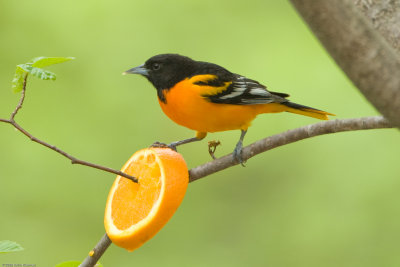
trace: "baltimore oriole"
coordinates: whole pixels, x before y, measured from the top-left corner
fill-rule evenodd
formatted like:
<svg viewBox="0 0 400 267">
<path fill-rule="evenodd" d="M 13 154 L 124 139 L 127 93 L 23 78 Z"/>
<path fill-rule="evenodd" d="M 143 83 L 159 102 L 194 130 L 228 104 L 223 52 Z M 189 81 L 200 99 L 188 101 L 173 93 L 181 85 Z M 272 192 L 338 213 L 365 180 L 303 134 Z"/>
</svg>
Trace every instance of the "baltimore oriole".
<svg viewBox="0 0 400 267">
<path fill-rule="evenodd" d="M 159 103 L 164 113 L 172 120 L 178 124 L 197 131 L 196 137 L 174 142 L 168 146 L 173 147 L 203 139 L 210 132 L 214 132 L 241 129 L 241 136 L 233 152 L 234 157 L 238 162 L 242 163 L 241 151 L 244 137 L 253 119 L 259 114 L 266 113 L 289 112 L 303 115 L 323 120 L 329 120 L 328 115 L 334 115 L 327 112 L 291 102 L 287 98 L 289 94 L 268 91 L 265 86 L 256 81 L 231 72 L 218 65 L 206 62 L 195 61 L 187 57 L 176 54 L 161 54 L 150 58 L 144 64 L 128 70 L 123 74 L 139 74 L 147 78 L 157 90 Z"/>
</svg>

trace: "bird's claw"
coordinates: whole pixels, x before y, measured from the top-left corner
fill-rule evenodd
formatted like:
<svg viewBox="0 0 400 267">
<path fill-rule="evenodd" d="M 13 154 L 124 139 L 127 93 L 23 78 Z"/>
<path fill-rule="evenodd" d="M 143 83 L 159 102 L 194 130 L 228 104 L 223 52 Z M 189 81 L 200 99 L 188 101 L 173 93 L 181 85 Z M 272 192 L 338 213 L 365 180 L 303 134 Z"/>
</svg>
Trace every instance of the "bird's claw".
<svg viewBox="0 0 400 267">
<path fill-rule="evenodd" d="M 208 151 L 211 157 L 215 160 L 216 158 L 214 154 L 216 150 L 217 146 L 221 145 L 221 142 L 218 140 L 213 140 L 208 142 Z"/>
<path fill-rule="evenodd" d="M 172 144 L 167 144 L 156 141 L 157 142 L 155 142 L 149 147 L 160 148 L 169 148 L 175 151 L 177 151 L 176 146 Z"/>
<path fill-rule="evenodd" d="M 242 157 L 242 144 L 240 141 L 236 146 L 233 152 L 233 157 L 235 161 L 239 163 L 244 167 L 245 167 L 243 158 Z"/>
</svg>

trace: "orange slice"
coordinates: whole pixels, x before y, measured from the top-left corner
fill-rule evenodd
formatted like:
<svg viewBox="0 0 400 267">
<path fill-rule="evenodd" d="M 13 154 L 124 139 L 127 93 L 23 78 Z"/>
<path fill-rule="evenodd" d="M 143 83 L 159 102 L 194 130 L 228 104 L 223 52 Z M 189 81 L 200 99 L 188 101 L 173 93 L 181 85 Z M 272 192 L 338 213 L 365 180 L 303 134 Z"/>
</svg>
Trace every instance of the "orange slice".
<svg viewBox="0 0 400 267">
<path fill-rule="evenodd" d="M 109 193 L 105 211 L 104 223 L 107 234 L 113 243 L 130 251 L 132 251 L 140 246 L 156 234 L 167 222 L 172 216 L 180 204 L 185 194 L 189 179 L 187 166 L 182 156 L 176 152 L 168 148 L 148 148 L 136 152 L 128 161 L 121 170 L 126 173 L 137 178 L 140 183 L 135 183 L 130 180 L 120 176 L 117 177 Z"/>
</svg>

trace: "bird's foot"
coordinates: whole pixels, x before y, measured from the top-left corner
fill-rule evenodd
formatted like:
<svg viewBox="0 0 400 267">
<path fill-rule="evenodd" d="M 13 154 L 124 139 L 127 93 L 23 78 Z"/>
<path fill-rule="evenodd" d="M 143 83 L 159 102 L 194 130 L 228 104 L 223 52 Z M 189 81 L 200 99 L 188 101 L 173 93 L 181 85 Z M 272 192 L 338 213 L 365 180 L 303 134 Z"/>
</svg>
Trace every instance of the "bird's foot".
<svg viewBox="0 0 400 267">
<path fill-rule="evenodd" d="M 221 142 L 218 140 L 213 140 L 208 142 L 208 151 L 211 157 L 215 160 L 216 158 L 214 154 L 216 150 L 217 146 L 221 145 Z"/>
<path fill-rule="evenodd" d="M 245 167 L 243 158 L 242 157 L 242 142 L 239 142 L 236 146 L 233 152 L 233 157 L 235 161 L 239 163 L 244 167 Z"/>
<path fill-rule="evenodd" d="M 157 141 L 153 143 L 150 147 L 161 148 L 169 148 L 175 151 L 177 151 L 176 146 L 175 147 L 174 143 L 168 144 L 162 143 Z"/>
</svg>

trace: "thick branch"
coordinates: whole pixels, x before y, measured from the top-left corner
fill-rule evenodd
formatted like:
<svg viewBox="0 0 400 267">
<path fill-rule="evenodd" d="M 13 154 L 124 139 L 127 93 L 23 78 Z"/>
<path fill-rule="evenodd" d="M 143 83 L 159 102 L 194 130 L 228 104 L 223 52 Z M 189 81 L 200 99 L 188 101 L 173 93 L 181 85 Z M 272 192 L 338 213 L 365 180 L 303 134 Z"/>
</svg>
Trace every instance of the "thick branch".
<svg viewBox="0 0 400 267">
<path fill-rule="evenodd" d="M 272 149 L 278 147 L 308 138 L 326 134 L 347 131 L 365 130 L 369 129 L 390 128 L 392 127 L 387 120 L 379 116 L 374 117 L 368 117 L 360 118 L 325 121 L 309 125 L 294 129 L 262 139 L 243 148 L 243 159 L 246 160 L 258 154 Z M 191 182 L 227 168 L 238 164 L 233 158 L 232 154 L 227 155 L 194 168 L 190 169 L 190 182 Z"/>
<path fill-rule="evenodd" d="M 400 57 L 396 52 L 374 28 L 369 21 L 354 4 L 354 0 L 335 0 L 331 1 L 321 0 L 290 0 L 330 54 L 341 68 L 364 95 L 377 109 L 381 113 L 395 126 L 400 127 Z"/>
</svg>

